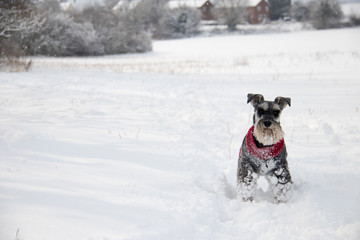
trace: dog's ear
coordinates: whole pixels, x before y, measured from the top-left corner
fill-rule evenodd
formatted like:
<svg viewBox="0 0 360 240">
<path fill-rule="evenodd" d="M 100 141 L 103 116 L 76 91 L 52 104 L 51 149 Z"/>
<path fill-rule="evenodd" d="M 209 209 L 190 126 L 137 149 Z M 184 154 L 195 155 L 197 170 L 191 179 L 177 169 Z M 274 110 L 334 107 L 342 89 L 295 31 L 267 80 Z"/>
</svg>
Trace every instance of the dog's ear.
<svg viewBox="0 0 360 240">
<path fill-rule="evenodd" d="M 253 94 L 249 93 L 247 96 L 247 103 L 249 103 L 249 102 L 255 107 L 259 104 L 263 102 L 264 102 L 264 98 L 263 95 L 259 94 Z"/>
<path fill-rule="evenodd" d="M 281 110 L 285 108 L 287 105 L 291 106 L 291 98 L 283 97 L 276 97 L 274 102 L 278 104 L 279 104 L 279 105 L 281 109 Z"/>
</svg>

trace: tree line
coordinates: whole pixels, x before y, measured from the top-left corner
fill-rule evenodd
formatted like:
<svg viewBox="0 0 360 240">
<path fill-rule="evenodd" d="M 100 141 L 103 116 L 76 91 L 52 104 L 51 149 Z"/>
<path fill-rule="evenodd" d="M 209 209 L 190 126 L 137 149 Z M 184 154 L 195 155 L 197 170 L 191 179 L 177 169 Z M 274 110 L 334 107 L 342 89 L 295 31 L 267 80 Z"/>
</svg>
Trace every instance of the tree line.
<svg viewBox="0 0 360 240">
<path fill-rule="evenodd" d="M 0 58 L 4 59 L 10 56 L 32 56 L 36 55 L 53 56 L 79 56 L 113 54 L 148 52 L 152 49 L 152 39 L 162 39 L 188 37 L 198 33 L 201 20 L 201 15 L 198 9 L 183 6 L 172 10 L 168 4 L 169 0 L 141 0 L 134 6 L 125 3 L 121 8 L 114 10 L 114 6 L 119 0 L 104 0 L 104 4 L 85 7 L 81 10 L 62 11 L 58 0 L 0 0 Z M 321 29 L 325 28 L 338 27 L 343 14 L 339 3 L 335 0 L 314 0 L 304 3 L 299 1 L 292 4 L 290 0 L 269 0 L 270 6 L 271 19 L 275 20 L 287 14 L 297 20 L 311 22 L 315 28 Z M 235 30 L 237 25 L 246 13 L 243 6 L 245 0 L 218 0 L 216 4 L 226 10 L 221 17 L 230 30 Z M 354 23 L 359 22 L 359 18 L 355 18 Z"/>
<path fill-rule="evenodd" d="M 0 56 L 17 55 L 76 56 L 146 52 L 152 50 L 152 38 L 176 38 L 189 36 L 197 33 L 201 19 L 200 13 L 196 9 L 185 7 L 171 9 L 167 7 L 168 0 L 142 0 L 133 8 L 126 6 L 117 11 L 113 10 L 113 5 L 108 3 L 113 1 L 109 0 L 103 5 L 88 6 L 81 10 L 68 11 L 62 11 L 58 0 L 37 1 L 31 0 L 0 0 Z"/>
</svg>

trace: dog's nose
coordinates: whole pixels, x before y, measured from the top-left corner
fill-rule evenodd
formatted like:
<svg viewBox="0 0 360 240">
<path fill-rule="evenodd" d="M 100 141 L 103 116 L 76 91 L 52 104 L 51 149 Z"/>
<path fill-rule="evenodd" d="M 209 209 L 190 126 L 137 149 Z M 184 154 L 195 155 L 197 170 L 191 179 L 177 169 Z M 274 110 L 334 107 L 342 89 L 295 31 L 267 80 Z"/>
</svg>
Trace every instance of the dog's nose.
<svg viewBox="0 0 360 240">
<path fill-rule="evenodd" d="M 270 122 L 272 121 L 264 121 L 264 126 L 268 128 L 269 127 L 270 127 L 272 123 Z"/>
</svg>

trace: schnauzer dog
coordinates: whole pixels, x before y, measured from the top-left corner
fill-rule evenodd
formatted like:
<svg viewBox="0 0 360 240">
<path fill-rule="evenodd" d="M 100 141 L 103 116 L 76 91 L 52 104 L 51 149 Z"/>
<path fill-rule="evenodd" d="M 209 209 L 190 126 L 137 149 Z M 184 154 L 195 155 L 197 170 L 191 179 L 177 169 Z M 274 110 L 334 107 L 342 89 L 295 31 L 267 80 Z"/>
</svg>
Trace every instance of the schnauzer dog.
<svg viewBox="0 0 360 240">
<path fill-rule="evenodd" d="M 248 94 L 248 98 L 247 103 L 251 103 L 255 110 L 253 118 L 254 126 L 251 127 L 244 139 L 239 154 L 237 175 L 238 187 L 238 192 L 243 201 L 253 201 L 257 187 L 257 180 L 260 175 L 266 178 L 274 196 L 276 203 L 287 202 L 290 198 L 293 191 L 293 185 L 288 167 L 286 147 L 284 141 L 284 134 L 280 125 L 280 118 L 281 112 L 287 105 L 291 106 L 291 98 L 278 97 L 273 101 L 265 101 L 261 94 Z"/>
</svg>

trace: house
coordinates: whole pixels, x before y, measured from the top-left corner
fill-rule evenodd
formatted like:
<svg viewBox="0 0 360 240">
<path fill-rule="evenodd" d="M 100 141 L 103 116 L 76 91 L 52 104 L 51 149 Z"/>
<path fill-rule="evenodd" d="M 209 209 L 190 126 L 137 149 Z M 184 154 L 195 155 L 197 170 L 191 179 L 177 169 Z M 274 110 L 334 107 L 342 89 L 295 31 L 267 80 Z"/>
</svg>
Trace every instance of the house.
<svg viewBox="0 0 360 240">
<path fill-rule="evenodd" d="M 251 24 L 257 24 L 267 22 L 270 20 L 270 5 L 268 1 L 264 0 L 248 0 L 247 6 L 247 22 Z"/>
<path fill-rule="evenodd" d="M 227 7 L 227 1 L 221 3 L 221 6 L 217 6 L 217 1 L 213 0 L 206 0 L 208 1 L 200 0 L 170 0 L 169 3 L 169 7 L 174 8 L 184 6 L 198 8 L 202 15 L 202 20 L 219 20 L 219 16 L 221 15 L 222 8 Z M 269 21 L 270 19 L 270 3 L 266 0 L 244 0 L 243 5 L 246 9 L 246 14 L 245 21 L 251 24 L 257 24 Z M 234 7 L 232 2 L 230 7 Z"/>
<path fill-rule="evenodd" d="M 211 20 L 215 20 L 217 19 L 217 15 L 215 11 L 215 7 L 213 3 L 211 1 L 207 0 L 199 7 L 198 8 L 200 11 L 202 16 L 202 20 L 206 20 L 207 21 Z"/>
</svg>

